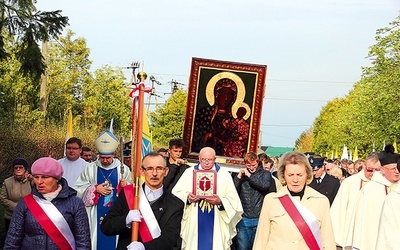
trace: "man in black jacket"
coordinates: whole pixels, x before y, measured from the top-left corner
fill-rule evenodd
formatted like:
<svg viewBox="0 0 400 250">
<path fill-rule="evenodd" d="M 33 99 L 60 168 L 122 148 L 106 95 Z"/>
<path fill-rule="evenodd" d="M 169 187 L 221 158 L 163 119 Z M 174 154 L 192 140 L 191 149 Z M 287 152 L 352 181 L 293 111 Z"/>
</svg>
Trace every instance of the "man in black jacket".
<svg viewBox="0 0 400 250">
<path fill-rule="evenodd" d="M 168 152 L 169 156 L 167 159 L 167 166 L 169 170 L 167 176 L 164 178 L 163 183 L 165 187 L 168 191 L 171 191 L 182 175 L 186 169 L 190 167 L 191 166 L 187 165 L 185 160 L 181 158 L 183 150 L 184 144 L 183 140 L 179 138 L 175 138 L 177 139 L 171 139 L 169 142 L 169 147 Z"/>
<path fill-rule="evenodd" d="M 237 225 L 236 245 L 238 250 L 246 249 L 252 249 L 254 239 L 258 224 L 258 222 L 265 195 L 270 192 L 276 192 L 276 188 L 275 183 L 272 179 L 271 174 L 269 171 L 263 169 L 261 161 L 259 162 L 257 154 L 253 152 L 249 152 L 244 157 L 246 168 L 241 169 L 238 174 L 234 178 L 234 183 L 239 195 L 243 208 L 244 212 L 242 216 L 242 219 Z M 269 188 L 273 187 L 273 191 Z"/>
<path fill-rule="evenodd" d="M 104 234 L 109 235 L 119 235 L 119 237 L 117 249 L 126 249 L 167 250 L 174 249 L 177 245 L 180 231 L 184 205 L 182 201 L 167 191 L 163 185 L 163 180 L 168 173 L 168 169 L 163 156 L 158 153 L 151 152 L 142 159 L 142 174 L 145 178 L 145 183 L 141 186 L 142 190 L 140 198 L 140 211 L 131 209 L 131 207 L 134 190 L 131 185 L 124 187 L 114 204 L 101 223 L 101 229 Z M 139 240 L 131 243 L 131 223 L 141 221 L 139 227 Z M 149 234 L 142 233 L 141 229 L 145 224 L 148 229 Z"/>
<path fill-rule="evenodd" d="M 337 193 L 340 186 L 340 182 L 337 178 L 326 173 L 325 168 L 324 159 L 322 158 L 309 158 L 309 161 L 312 168 L 313 168 L 314 178 L 310 184 L 308 185 L 317 191 L 324 195 L 329 199 L 330 205 L 332 205 L 334 199 Z"/>
</svg>

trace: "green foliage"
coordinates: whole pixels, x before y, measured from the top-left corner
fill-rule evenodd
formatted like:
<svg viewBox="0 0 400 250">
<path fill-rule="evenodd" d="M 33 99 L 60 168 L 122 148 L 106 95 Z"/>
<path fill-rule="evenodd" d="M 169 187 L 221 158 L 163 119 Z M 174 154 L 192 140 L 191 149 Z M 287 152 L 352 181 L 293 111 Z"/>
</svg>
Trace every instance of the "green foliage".
<svg viewBox="0 0 400 250">
<path fill-rule="evenodd" d="M 160 144 L 163 145 L 167 145 L 170 139 L 177 138 L 182 138 L 183 134 L 183 128 L 186 110 L 186 105 L 187 92 L 182 90 L 178 90 L 169 98 L 163 106 L 158 108 L 153 112 L 149 113 L 150 119 L 150 129 L 152 133 L 153 137 L 153 141 L 154 145 Z"/>
<path fill-rule="evenodd" d="M 45 70 L 46 66 L 40 51 L 38 41 L 47 41 L 53 38 L 57 38 L 68 23 L 68 17 L 62 16 L 60 10 L 47 12 L 36 11 L 35 5 L 36 1 L 26 1 L 4 0 L 0 2 L 0 61 L 5 61 L 11 54 L 5 47 L 6 44 L 4 35 L 6 31 L 14 39 L 14 43 L 18 45 L 15 52 L 16 59 L 21 63 L 20 68 L 20 72 L 25 76 L 38 80 Z"/>
<path fill-rule="evenodd" d="M 4 210 L 5 210 L 3 206 L 0 205 L 0 246 L 2 246 L 5 240 L 6 233 L 5 229 L 4 216 Z M 1 193 L 1 188 L 0 191 Z"/>
<path fill-rule="evenodd" d="M 120 130 L 124 135 L 129 134 L 130 128 L 130 121 L 131 107 L 128 96 L 129 90 L 126 85 L 123 72 L 119 69 L 115 69 L 110 66 L 104 66 L 94 72 L 92 76 L 89 72 L 92 61 L 89 58 L 90 51 L 86 46 L 86 41 L 82 38 L 73 39 L 74 33 L 71 31 L 67 31 L 66 37 L 61 37 L 59 42 L 52 42 L 48 44 L 47 95 L 48 103 L 47 108 L 46 119 L 60 124 L 64 122 L 66 118 L 67 106 L 71 106 L 74 119 L 74 124 L 99 132 L 110 125 L 111 118 L 114 118 L 114 130 Z"/>
<path fill-rule="evenodd" d="M 114 69 L 110 66 L 105 66 L 100 69 L 95 71 L 95 79 L 92 85 L 83 92 L 83 101 L 84 107 L 91 111 L 88 115 L 89 124 L 96 121 L 101 117 L 108 125 L 113 117 L 114 119 L 114 129 L 119 130 L 124 134 L 129 134 L 131 127 L 131 106 L 128 95 L 129 95 L 129 90 L 126 83 L 124 83 L 125 79 L 121 69 Z"/>
<path fill-rule="evenodd" d="M 60 126 L 53 124 L 45 124 L 43 119 L 38 118 L 33 125 L 27 118 L 26 122 L 19 122 L 18 125 L 11 126 L 0 124 L 0 143 L 2 146 L 2 150 L 0 150 L 0 182 L 12 174 L 12 170 L 10 166 L 12 160 L 17 157 L 24 157 L 31 165 L 37 158 L 48 156 L 58 159 L 63 157 L 63 153 L 66 133 L 66 125 Z M 94 140 L 98 134 L 96 132 L 79 128 L 74 128 L 74 135 L 82 139 L 84 145 L 87 145 L 92 148 Z"/>
<path fill-rule="evenodd" d="M 313 132 L 313 128 L 310 128 L 305 131 L 300 135 L 299 139 L 296 140 L 295 145 L 295 149 L 296 151 L 305 152 L 310 152 L 312 149 L 313 141 L 314 137 Z"/>
<path fill-rule="evenodd" d="M 80 38 L 72 40 L 74 34 L 70 31 L 68 31 L 66 37 L 61 37 L 59 42 L 52 42 L 48 44 L 48 56 L 47 83 L 48 103 L 46 117 L 51 120 L 60 120 L 60 117 L 66 113 L 67 105 L 71 105 L 73 112 L 81 113 L 83 109 L 82 104 L 82 93 L 85 83 L 88 82 L 93 81 L 88 73 L 91 63 L 89 59 L 89 50 L 86 46 L 86 42 L 84 39 Z"/>
<path fill-rule="evenodd" d="M 313 150 L 317 152 L 330 152 L 331 150 L 340 149 L 346 144 L 351 151 L 357 146 L 359 152 L 359 156 L 365 157 L 372 152 L 374 145 L 377 152 L 381 149 L 385 141 L 387 145 L 395 140 L 399 142 L 400 134 L 400 122 L 399 118 L 400 112 L 400 94 L 398 91 L 400 84 L 400 15 L 389 26 L 378 30 L 376 38 L 377 43 L 369 48 L 369 56 L 372 61 L 372 65 L 363 69 L 362 79 L 356 83 L 346 98 L 342 99 L 336 99 L 330 102 L 324 107 L 314 123 L 314 137 Z"/>
</svg>

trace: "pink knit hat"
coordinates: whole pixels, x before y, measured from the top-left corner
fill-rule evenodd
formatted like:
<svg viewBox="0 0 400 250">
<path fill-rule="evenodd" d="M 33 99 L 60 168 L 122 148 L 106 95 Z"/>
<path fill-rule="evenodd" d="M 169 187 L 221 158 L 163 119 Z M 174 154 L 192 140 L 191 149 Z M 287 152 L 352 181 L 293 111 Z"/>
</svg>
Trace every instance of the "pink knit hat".
<svg viewBox="0 0 400 250">
<path fill-rule="evenodd" d="M 50 176 L 55 178 L 59 180 L 63 175 L 63 169 L 60 163 L 56 160 L 50 157 L 44 157 L 35 161 L 32 165 L 31 169 L 32 175 L 41 175 Z"/>
</svg>

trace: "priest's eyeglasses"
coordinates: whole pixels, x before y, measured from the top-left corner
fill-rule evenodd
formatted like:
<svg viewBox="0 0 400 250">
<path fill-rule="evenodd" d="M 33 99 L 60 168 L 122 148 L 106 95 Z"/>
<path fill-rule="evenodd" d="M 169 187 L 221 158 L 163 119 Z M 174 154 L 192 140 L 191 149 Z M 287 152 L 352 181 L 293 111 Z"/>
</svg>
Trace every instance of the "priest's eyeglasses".
<svg viewBox="0 0 400 250">
<path fill-rule="evenodd" d="M 201 158 L 200 161 L 204 163 L 209 162 L 211 162 L 215 159 Z"/>
<path fill-rule="evenodd" d="M 164 171 L 165 169 L 165 167 L 159 166 L 155 167 L 142 167 L 143 170 L 148 173 L 153 173 L 155 171 L 158 173 Z"/>
<path fill-rule="evenodd" d="M 388 170 L 388 171 L 395 172 L 396 170 L 399 171 L 397 167 L 392 168 L 388 168 L 384 166 L 382 167 Z"/>
</svg>

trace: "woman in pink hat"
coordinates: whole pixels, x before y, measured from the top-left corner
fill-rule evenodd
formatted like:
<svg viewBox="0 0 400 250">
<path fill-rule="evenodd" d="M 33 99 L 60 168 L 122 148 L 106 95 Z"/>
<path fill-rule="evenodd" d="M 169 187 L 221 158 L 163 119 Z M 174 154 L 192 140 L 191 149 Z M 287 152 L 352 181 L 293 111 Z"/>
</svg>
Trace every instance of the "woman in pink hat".
<svg viewBox="0 0 400 250">
<path fill-rule="evenodd" d="M 63 168 L 57 160 L 49 157 L 45 157 L 39 159 L 33 163 L 31 170 L 35 186 L 32 187 L 32 192 L 24 197 L 18 204 L 12 217 L 9 230 L 6 239 L 4 249 L 60 249 L 64 250 L 86 249 L 90 249 L 90 232 L 87 214 L 82 200 L 76 196 L 76 191 L 68 186 L 67 181 L 62 177 L 63 173 Z"/>
</svg>

